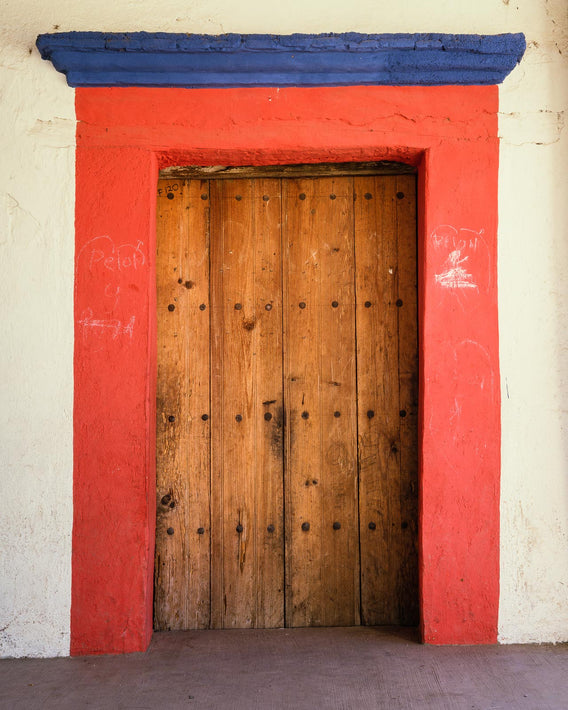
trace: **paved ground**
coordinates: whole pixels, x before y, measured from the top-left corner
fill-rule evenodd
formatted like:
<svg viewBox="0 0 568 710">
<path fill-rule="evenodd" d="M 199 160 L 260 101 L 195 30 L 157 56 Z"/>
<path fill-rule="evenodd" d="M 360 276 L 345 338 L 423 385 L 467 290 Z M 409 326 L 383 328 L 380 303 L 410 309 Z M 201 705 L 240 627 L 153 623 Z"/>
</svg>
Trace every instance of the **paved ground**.
<svg viewBox="0 0 568 710">
<path fill-rule="evenodd" d="M 253 631 L 210 631 L 155 634 L 148 653 L 125 656 L 0 660 L 0 707 L 12 710 L 57 709 L 131 709 L 246 710 L 275 708 L 341 710 L 389 709 L 486 710 L 568 710 L 568 645 L 432 647 L 417 644 L 412 631 L 361 627 L 342 629 L 308 629 Z"/>
</svg>

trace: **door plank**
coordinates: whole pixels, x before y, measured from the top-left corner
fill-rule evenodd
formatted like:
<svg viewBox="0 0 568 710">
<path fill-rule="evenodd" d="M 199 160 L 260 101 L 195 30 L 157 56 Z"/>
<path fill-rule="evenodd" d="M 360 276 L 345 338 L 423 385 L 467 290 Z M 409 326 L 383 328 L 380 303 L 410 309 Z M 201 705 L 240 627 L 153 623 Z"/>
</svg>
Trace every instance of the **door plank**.
<svg viewBox="0 0 568 710">
<path fill-rule="evenodd" d="M 158 187 L 157 247 L 157 361 L 158 367 L 157 416 L 157 500 L 155 584 L 155 628 L 159 630 L 205 628 L 209 626 L 210 609 L 209 570 L 210 560 L 209 537 L 210 525 L 209 512 L 209 428 L 200 415 L 209 410 L 209 319 L 199 311 L 197 304 L 208 301 L 209 282 L 208 235 L 208 204 L 201 199 L 202 180 L 194 180 L 178 183 L 180 190 L 173 192 L 170 181 L 160 180 Z"/>
<path fill-rule="evenodd" d="M 351 217 L 352 183 L 350 178 L 308 180 L 286 180 L 283 191 L 284 234 L 284 359 L 286 418 L 286 622 L 288 626 L 350 625 L 358 622 L 358 543 L 355 414 L 355 364 L 353 304 L 353 250 Z M 333 522 L 342 526 L 334 531 Z"/>
<path fill-rule="evenodd" d="M 315 228 L 319 238 L 321 331 L 321 368 L 320 391 L 322 450 L 321 468 L 323 501 L 322 540 L 322 613 L 324 626 L 359 625 L 360 592 L 357 451 L 356 369 L 354 254 L 353 209 L 353 181 L 351 177 L 335 178 L 316 181 Z"/>
<path fill-rule="evenodd" d="M 398 623 L 398 561 L 401 552 L 400 533 L 400 502 L 399 483 L 400 467 L 398 361 L 398 310 L 396 305 L 398 284 L 396 225 L 396 178 L 355 177 L 355 245 L 357 263 L 356 284 L 357 297 L 358 427 L 359 453 L 359 494 L 361 549 L 361 610 L 363 623 L 370 625 Z"/>
<path fill-rule="evenodd" d="M 283 490 L 284 458 L 283 433 L 284 422 L 282 368 L 282 304 L 281 179 L 256 179 L 253 184 L 252 206 L 253 210 L 255 255 L 254 268 L 256 276 L 254 285 L 257 320 L 254 332 L 255 376 L 257 387 L 257 396 L 255 402 L 255 415 L 257 463 L 255 473 L 255 486 L 257 497 L 256 528 L 257 544 L 256 567 L 256 625 L 260 628 L 284 627 L 284 494 Z"/>
<path fill-rule="evenodd" d="M 399 351 L 399 397 L 401 410 L 406 415 L 400 419 L 400 490 L 401 512 L 401 554 L 397 597 L 399 601 L 399 622 L 404 625 L 415 625 L 419 623 L 418 586 L 418 427 L 418 338 L 417 315 L 417 254 L 416 231 L 416 178 L 412 175 L 401 175 L 396 177 L 396 193 L 398 256 L 398 297 L 403 303 L 398 309 Z"/>
<path fill-rule="evenodd" d="M 224 629 L 283 625 L 282 452 L 279 440 L 282 423 L 280 228 L 279 181 L 228 180 L 211 183 L 212 216 L 211 220 L 212 318 L 214 337 L 212 345 L 212 423 L 215 439 L 212 449 L 214 514 L 219 530 L 214 545 L 212 576 L 214 588 L 213 625 Z M 274 533 L 268 530 L 269 525 L 275 525 Z"/>
</svg>

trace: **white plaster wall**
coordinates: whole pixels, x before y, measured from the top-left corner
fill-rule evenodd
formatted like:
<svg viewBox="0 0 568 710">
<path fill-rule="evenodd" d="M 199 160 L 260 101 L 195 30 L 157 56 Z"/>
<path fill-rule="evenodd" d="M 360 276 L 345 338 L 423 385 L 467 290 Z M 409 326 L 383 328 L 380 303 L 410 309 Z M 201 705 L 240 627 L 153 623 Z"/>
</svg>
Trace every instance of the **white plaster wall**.
<svg viewBox="0 0 568 710">
<path fill-rule="evenodd" d="M 500 637 L 503 642 L 568 640 L 568 365 L 568 133 L 565 127 L 568 105 L 568 7 L 565 0 L 477 0 L 474 4 L 452 0 L 350 0 L 240 0 L 66 0 L 3 0 L 0 25 L 0 305 L 4 336 L 0 341 L 0 494 L 4 503 L 0 520 L 0 655 L 59 655 L 68 653 L 69 637 L 71 500 L 72 492 L 72 302 L 74 171 L 74 96 L 61 75 L 40 59 L 34 45 L 37 33 L 79 30 L 123 31 L 128 30 L 217 33 L 230 32 L 440 32 L 473 33 L 525 32 L 530 46 L 524 60 L 501 88 L 501 134 L 499 266 L 501 350 L 503 393 L 502 543 Z"/>
<path fill-rule="evenodd" d="M 0 29 L 0 320 L 2 327 L 0 342 L 0 627 L 0 655 L 56 655 L 69 654 L 70 542 L 72 506 L 72 325 L 74 172 L 74 114 L 73 93 L 34 55 L 32 34 L 24 40 L 12 38 L 9 27 Z"/>
<path fill-rule="evenodd" d="M 533 2 L 525 31 L 530 45 L 521 66 L 503 85 L 500 98 L 500 130 L 501 138 L 499 268 L 502 395 L 502 503 L 500 641 L 509 642 L 568 641 L 568 129 L 568 4 L 563 0 L 552 2 Z"/>
</svg>

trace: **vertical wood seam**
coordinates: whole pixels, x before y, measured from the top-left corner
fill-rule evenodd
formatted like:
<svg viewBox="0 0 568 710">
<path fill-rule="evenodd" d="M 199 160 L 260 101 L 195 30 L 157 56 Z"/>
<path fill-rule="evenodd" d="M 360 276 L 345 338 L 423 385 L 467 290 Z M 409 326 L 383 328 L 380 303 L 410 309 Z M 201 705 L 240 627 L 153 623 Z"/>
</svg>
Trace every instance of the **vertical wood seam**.
<svg viewBox="0 0 568 710">
<path fill-rule="evenodd" d="M 283 626 L 287 627 L 287 583 L 288 579 L 287 570 L 286 527 L 286 491 L 285 480 L 287 461 L 287 454 L 286 439 L 288 427 L 287 404 L 288 399 L 286 393 L 285 344 L 286 323 L 287 319 L 285 314 L 286 306 L 284 262 L 284 224 L 283 213 L 284 197 L 283 193 L 284 185 L 282 178 L 278 180 L 280 199 L 280 226 L 279 230 L 280 238 L 280 269 L 281 291 L 281 330 L 282 334 L 281 347 L 281 393 L 282 427 L 283 431 L 282 438 L 282 469 L 281 473 L 282 487 L 282 502 L 283 508 L 281 514 L 283 558 Z"/>
<path fill-rule="evenodd" d="M 319 610 L 320 616 L 324 616 L 325 606 L 322 610 L 321 598 L 323 571 L 322 550 L 324 545 L 326 501 L 326 494 L 329 482 L 329 476 L 323 465 L 325 460 L 324 445 L 322 398 L 323 349 L 322 345 L 323 313 L 322 290 L 323 273 L 322 266 L 322 247 L 321 232 L 318 228 L 317 240 L 318 252 L 318 265 L 319 272 L 317 282 L 318 305 L 317 310 L 317 324 L 319 355 L 317 399 L 319 428 L 319 461 L 320 471 L 324 473 L 323 493 L 319 495 L 320 518 L 319 523 L 319 557 L 318 561 L 320 593 L 320 606 Z M 312 184 L 314 188 L 312 195 L 313 204 L 317 204 L 317 186 L 314 180 Z M 310 614 L 313 621 L 313 607 Z M 311 229 L 313 230 L 313 223 Z"/>
<path fill-rule="evenodd" d="M 399 211 L 401 207 L 402 200 L 398 200 L 399 183 L 398 176 L 396 176 L 394 188 L 395 198 L 395 229 L 397 266 L 396 299 L 400 299 L 400 282 L 401 276 L 400 272 L 401 260 L 401 237 L 399 225 Z M 403 474 L 402 437 L 402 420 L 399 414 L 398 423 L 398 491 L 397 502 L 400 513 L 402 519 L 402 478 Z M 401 391 L 401 307 L 396 307 L 397 321 L 397 363 L 398 405 L 399 413 L 402 407 Z M 398 606 L 397 611 L 397 617 L 399 624 L 402 616 L 402 600 L 400 594 L 400 566 L 397 572 L 397 582 L 396 587 L 398 592 L 397 597 Z M 396 533 L 400 536 L 402 532 L 400 525 Z"/>
<path fill-rule="evenodd" d="M 213 553 L 212 533 L 213 511 L 213 501 L 212 497 L 213 489 L 213 481 L 214 475 L 212 467 L 213 460 L 212 455 L 213 438 L 212 433 L 212 360 L 212 349 L 211 345 L 212 341 L 213 326 L 212 307 L 212 285 L 211 262 L 211 180 L 207 181 L 208 206 L 206 220 L 206 245 L 208 265 L 208 296 L 209 340 L 208 350 L 209 352 L 209 374 L 208 381 L 209 391 L 208 395 L 209 407 L 209 472 L 209 519 L 208 523 L 209 547 L 209 619 L 208 628 L 211 628 L 213 617 L 213 605 L 212 566 L 211 562 Z"/>
<path fill-rule="evenodd" d="M 251 524 L 253 534 L 251 539 L 253 558 L 256 577 L 253 581 L 253 594 L 254 620 L 251 618 L 251 625 L 256 628 L 258 621 L 260 585 L 256 584 L 259 580 L 258 536 L 260 532 L 258 522 L 258 447 L 254 446 L 253 470 L 255 479 L 253 489 L 253 514 Z M 252 252 L 252 289 L 253 319 L 259 306 L 257 302 L 257 290 L 256 267 L 258 235 L 256 231 L 257 224 L 256 201 L 258 180 L 249 180 L 250 192 L 249 205 L 251 226 Z M 255 441 L 259 440 L 259 427 L 260 423 L 258 401 L 258 358 L 255 352 L 260 351 L 259 332 L 262 328 L 261 320 L 259 316 L 259 328 L 254 328 L 251 339 L 252 353 L 252 363 L 253 386 L 252 390 L 254 421 Z M 263 472 L 260 472 L 262 485 Z"/>
<path fill-rule="evenodd" d="M 358 380 L 359 376 L 358 361 L 358 331 L 357 327 L 358 319 L 358 304 L 356 244 L 356 229 L 355 202 L 357 198 L 355 190 L 355 179 L 351 177 L 352 196 L 351 213 L 352 248 L 353 252 L 353 288 L 354 304 L 353 309 L 354 327 L 355 385 L 355 440 L 356 476 L 357 504 L 356 508 L 357 518 L 356 524 L 357 546 L 359 558 L 358 575 L 359 579 L 358 588 L 358 601 L 359 607 L 355 619 L 359 618 L 359 624 L 363 624 L 362 586 L 361 581 L 361 545 L 360 480 L 359 432 L 359 413 Z"/>
</svg>

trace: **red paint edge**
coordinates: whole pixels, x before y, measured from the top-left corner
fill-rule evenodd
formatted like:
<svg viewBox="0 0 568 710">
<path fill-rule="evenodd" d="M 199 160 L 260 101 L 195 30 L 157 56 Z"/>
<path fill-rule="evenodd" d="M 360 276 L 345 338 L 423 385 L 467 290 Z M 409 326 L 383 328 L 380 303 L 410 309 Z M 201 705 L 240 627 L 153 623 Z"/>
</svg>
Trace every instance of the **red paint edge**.
<svg viewBox="0 0 568 710">
<path fill-rule="evenodd" d="M 496 271 L 498 143 L 497 134 L 497 87 L 346 87 L 342 88 L 188 90 L 166 89 L 77 89 L 77 109 L 74 452 L 74 511 L 72 568 L 71 653 L 75 655 L 145 650 L 152 635 L 152 592 L 155 505 L 155 188 L 159 167 L 175 164 L 258 164 L 361 161 L 387 159 L 403 160 L 419 166 L 419 300 L 421 375 L 420 422 L 420 597 L 422 638 L 427 643 L 496 643 L 499 583 L 500 413 Z M 453 278 L 460 288 L 448 286 L 448 270 L 454 269 Z"/>
</svg>

